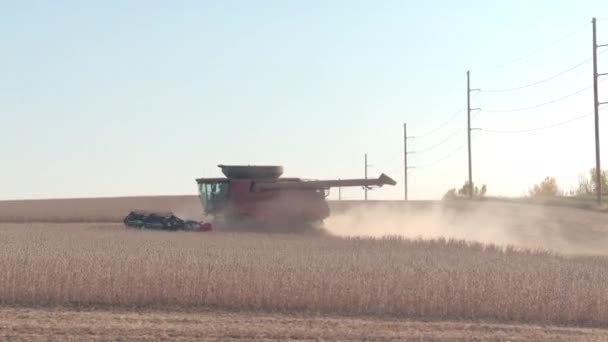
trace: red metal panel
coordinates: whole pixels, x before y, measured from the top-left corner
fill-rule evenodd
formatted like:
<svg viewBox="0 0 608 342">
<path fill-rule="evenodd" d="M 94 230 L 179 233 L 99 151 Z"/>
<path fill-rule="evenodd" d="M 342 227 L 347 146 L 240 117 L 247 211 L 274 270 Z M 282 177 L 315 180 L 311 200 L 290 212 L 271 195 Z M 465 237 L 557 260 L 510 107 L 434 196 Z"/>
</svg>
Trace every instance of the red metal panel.
<svg viewBox="0 0 608 342">
<path fill-rule="evenodd" d="M 325 200 L 323 192 L 312 190 L 282 190 L 259 192 L 254 192 L 250 191 L 252 180 L 230 180 L 230 204 L 226 211 L 226 215 L 235 217 L 241 214 L 245 214 L 254 218 L 261 223 L 274 224 L 282 224 L 308 222 L 320 221 L 326 219 L 330 213 L 328 204 Z"/>
</svg>

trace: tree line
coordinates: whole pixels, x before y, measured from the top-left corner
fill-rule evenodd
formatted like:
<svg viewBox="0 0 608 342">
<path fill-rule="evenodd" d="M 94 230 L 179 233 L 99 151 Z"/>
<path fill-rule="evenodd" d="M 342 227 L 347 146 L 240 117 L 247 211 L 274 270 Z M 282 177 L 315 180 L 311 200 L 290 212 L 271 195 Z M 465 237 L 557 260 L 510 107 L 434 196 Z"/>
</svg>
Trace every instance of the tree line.
<svg viewBox="0 0 608 342">
<path fill-rule="evenodd" d="M 581 175 L 575 188 L 567 190 L 560 187 L 555 177 L 549 176 L 545 177 L 542 181 L 532 186 L 527 192 L 528 197 L 541 198 L 548 197 L 571 196 L 577 196 L 582 197 L 592 195 L 596 193 L 597 176 L 595 168 L 592 168 L 587 175 Z M 463 198 L 470 198 L 469 194 L 470 188 L 467 180 L 461 188 L 451 188 L 443 196 L 443 200 L 453 200 Z M 484 183 L 481 188 L 473 185 L 473 198 L 484 198 L 487 192 L 487 187 Z M 608 191 L 608 170 L 601 170 L 601 187 L 604 191 Z"/>
<path fill-rule="evenodd" d="M 596 168 L 589 169 L 588 175 L 581 175 L 577 185 L 574 189 L 566 190 L 560 187 L 556 179 L 549 176 L 539 183 L 534 185 L 528 192 L 529 197 L 546 197 L 569 196 L 588 196 L 596 194 L 597 180 Z M 600 175 L 600 181 L 601 187 L 604 191 L 608 190 L 608 170 L 601 170 Z"/>
</svg>

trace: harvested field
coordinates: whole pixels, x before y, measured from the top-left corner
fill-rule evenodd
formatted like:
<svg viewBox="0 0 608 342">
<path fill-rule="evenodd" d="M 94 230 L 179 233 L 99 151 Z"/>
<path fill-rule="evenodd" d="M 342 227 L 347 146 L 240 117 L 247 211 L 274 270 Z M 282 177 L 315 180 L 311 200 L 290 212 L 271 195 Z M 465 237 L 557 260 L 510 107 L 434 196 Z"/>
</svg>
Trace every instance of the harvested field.
<svg viewBox="0 0 608 342">
<path fill-rule="evenodd" d="M 329 314 L 443 320 L 480 320 L 604 327 L 608 326 L 608 257 L 564 257 L 541 252 L 446 240 L 414 241 L 399 238 L 381 239 L 314 237 L 287 235 L 129 231 L 117 224 L 5 224 L 0 224 L 0 306 L 55 306 L 145 308 L 200 308 L 219 307 L 227 309 L 264 312 Z"/>
<path fill-rule="evenodd" d="M 133 197 L 58 199 L 24 200 L 0 201 L 0 222 L 121 222 L 128 212 L 135 209 L 141 209 L 155 211 L 175 211 L 177 215 L 201 216 L 202 208 L 198 197 L 185 195 L 183 196 L 149 196 Z"/>
<path fill-rule="evenodd" d="M 397 202 L 330 202 L 334 216 L 326 222 L 334 236 L 321 236 L 131 231 L 116 223 L 131 209 L 171 210 L 184 217 L 200 218 L 201 206 L 195 196 L 57 200 L 0 201 L 0 249 L 0 340 L 163 340 L 302 340 L 335 339 L 464 341 L 475 340 L 502 341 L 603 341 L 608 339 L 608 257 L 608 227 L 605 213 L 577 208 L 492 202 L 477 203 Z M 442 236 L 493 243 L 501 246 L 437 238 Z M 386 233 L 403 236 L 381 239 Z M 351 235 L 364 235 L 376 238 L 356 238 Z M 544 250 L 548 249 L 567 254 L 559 255 Z"/>
<path fill-rule="evenodd" d="M 449 203 L 430 201 L 341 201 L 329 201 L 333 215 L 326 222 L 327 229 L 332 233 L 342 236 L 364 235 L 378 237 L 386 235 L 398 235 L 410 238 L 453 238 L 529 248 L 553 250 L 560 253 L 608 255 L 608 214 L 598 210 L 583 209 L 565 204 L 557 205 L 545 205 L 489 200 L 480 202 L 459 202 Z M 172 211 L 182 218 L 203 219 L 201 203 L 196 196 L 151 196 L 146 197 L 93 198 L 75 199 L 0 201 L 0 222 L 120 222 L 130 210 L 139 209 L 158 211 Z"/>
<path fill-rule="evenodd" d="M 0 339 L 12 341 L 121 340 L 137 341 L 164 340 L 197 341 L 236 341 L 240 340 L 273 341 L 363 340 L 370 341 L 497 341 L 560 341 L 567 342 L 608 341 L 608 330 L 598 329 L 463 322 L 429 322 L 363 317 L 314 316 L 293 314 L 285 315 L 221 311 L 177 312 L 155 311 L 100 311 L 65 309 L 48 309 L 0 308 Z"/>
</svg>

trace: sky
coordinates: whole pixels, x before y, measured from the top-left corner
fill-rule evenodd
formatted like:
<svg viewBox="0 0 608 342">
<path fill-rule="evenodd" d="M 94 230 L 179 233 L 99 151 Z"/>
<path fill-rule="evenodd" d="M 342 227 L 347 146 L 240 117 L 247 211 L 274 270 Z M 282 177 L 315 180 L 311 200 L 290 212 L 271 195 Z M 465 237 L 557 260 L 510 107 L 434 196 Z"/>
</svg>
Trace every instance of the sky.
<svg viewBox="0 0 608 342">
<path fill-rule="evenodd" d="M 598 44 L 608 44 L 608 1 L 345 1 L 29 1 L 0 1 L 0 199 L 52 198 L 196 194 L 195 178 L 221 176 L 218 164 L 276 164 L 284 166 L 285 175 L 316 179 L 363 178 L 365 153 L 368 157 L 370 178 L 385 172 L 399 184 L 369 191 L 369 199 L 402 199 L 404 195 L 403 124 L 407 123 L 409 159 L 408 186 L 410 199 L 439 199 L 449 188 L 462 186 L 468 176 L 466 138 L 466 70 L 471 70 L 471 97 L 473 121 L 472 156 L 474 184 L 487 184 L 489 195 L 520 196 L 546 176 L 554 176 L 566 191 L 576 185 L 579 177 L 594 166 L 592 63 L 591 17 L 597 17 Z M 342 199 L 363 199 L 362 188 L 341 189 Z M 581 118 L 553 128 L 517 133 L 499 133 L 494 131 L 523 131 L 564 122 L 574 118 Z M 598 56 L 599 73 L 608 72 L 608 53 Z M 600 111 L 600 133 L 608 129 L 608 110 Z M 608 101 L 608 82 L 599 84 L 600 101 Z M 601 138 L 601 156 L 608 155 L 608 136 Z M 329 197 L 335 199 L 338 193 L 334 188 Z"/>
</svg>

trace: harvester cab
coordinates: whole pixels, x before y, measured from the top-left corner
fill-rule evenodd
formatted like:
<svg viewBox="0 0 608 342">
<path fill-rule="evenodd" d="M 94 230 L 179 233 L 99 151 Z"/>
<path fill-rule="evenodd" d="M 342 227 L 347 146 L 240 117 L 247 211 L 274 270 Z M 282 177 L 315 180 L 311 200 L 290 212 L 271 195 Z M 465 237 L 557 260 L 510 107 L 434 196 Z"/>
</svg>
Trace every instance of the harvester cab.
<svg viewBox="0 0 608 342">
<path fill-rule="evenodd" d="M 218 165 L 226 178 L 202 178 L 196 179 L 200 199 L 206 214 L 214 218 L 214 224 L 219 221 L 228 226 L 236 226 L 242 223 L 261 229 L 271 227 L 302 225 L 318 225 L 329 216 L 330 212 L 326 197 L 331 187 L 381 187 L 385 185 L 393 185 L 397 183 L 385 174 L 376 179 L 314 180 L 305 180 L 298 178 L 287 178 L 281 177 L 284 169 L 280 166 Z"/>
<path fill-rule="evenodd" d="M 225 205 L 228 199 L 229 182 L 225 179 L 206 179 L 205 181 L 198 184 L 199 188 L 199 196 L 203 205 L 206 214 L 210 214 L 213 215 L 221 211 Z"/>
</svg>

